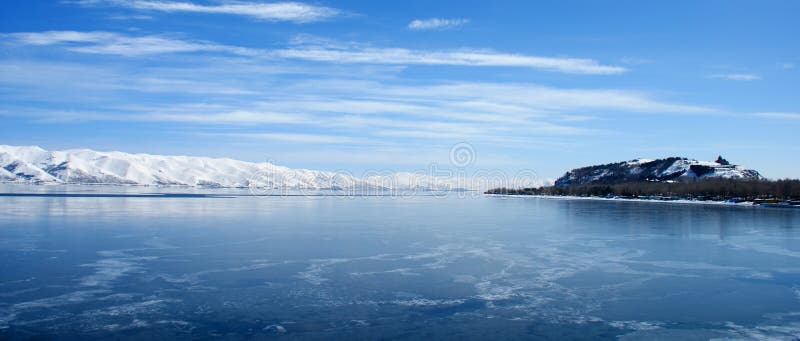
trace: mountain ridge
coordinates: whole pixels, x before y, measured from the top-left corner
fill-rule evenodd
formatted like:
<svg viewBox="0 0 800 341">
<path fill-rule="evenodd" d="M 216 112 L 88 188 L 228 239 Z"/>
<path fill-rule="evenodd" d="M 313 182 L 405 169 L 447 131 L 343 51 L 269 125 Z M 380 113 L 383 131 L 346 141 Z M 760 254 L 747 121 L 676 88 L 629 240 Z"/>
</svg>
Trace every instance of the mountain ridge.
<svg viewBox="0 0 800 341">
<path fill-rule="evenodd" d="M 555 181 L 555 187 L 567 187 L 575 185 L 604 184 L 617 184 L 629 182 L 664 182 L 690 179 L 711 178 L 746 179 L 763 179 L 759 172 L 737 165 L 732 164 L 720 156 L 714 161 L 700 161 L 683 157 L 669 157 L 661 159 L 641 159 L 577 168 L 569 171 Z"/>
<path fill-rule="evenodd" d="M 268 163 L 255 163 L 231 159 L 187 156 L 170 156 L 140 153 L 136 154 L 115 151 L 103 152 L 86 149 L 71 149 L 59 151 L 49 151 L 37 146 L 20 146 L 0 145 L 0 182 L 47 184 L 93 184 L 238 188 L 252 187 L 278 189 L 343 189 L 364 190 L 387 189 L 456 190 L 461 190 L 453 179 L 425 175 L 417 173 L 398 173 L 360 178 L 345 173 L 303 169 L 293 169 Z"/>
</svg>

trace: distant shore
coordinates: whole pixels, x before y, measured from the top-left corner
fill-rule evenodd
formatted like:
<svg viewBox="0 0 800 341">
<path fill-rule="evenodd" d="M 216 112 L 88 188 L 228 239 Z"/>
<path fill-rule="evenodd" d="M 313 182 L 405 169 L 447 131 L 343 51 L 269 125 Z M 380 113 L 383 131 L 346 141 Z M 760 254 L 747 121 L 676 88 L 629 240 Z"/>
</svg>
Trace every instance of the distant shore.
<svg viewBox="0 0 800 341">
<path fill-rule="evenodd" d="M 703 200 L 674 198 L 666 199 L 642 197 L 635 198 L 631 197 L 611 197 L 589 196 L 561 195 L 516 194 L 484 193 L 489 196 L 521 198 L 539 198 L 555 200 L 583 200 L 606 201 L 639 202 L 662 203 L 685 204 L 713 205 L 720 206 L 745 207 L 785 208 L 795 208 L 800 209 L 800 205 L 779 202 L 775 203 L 759 203 L 751 201 L 712 200 Z"/>
<path fill-rule="evenodd" d="M 487 190 L 485 194 L 555 197 L 588 198 L 611 200 L 625 200 L 694 203 L 714 203 L 789 208 L 800 208 L 800 180 L 790 179 L 775 180 L 761 179 L 735 179 L 714 178 L 710 179 L 676 181 L 643 181 L 619 183 L 591 183 L 556 186 L 549 186 L 534 188 L 498 188 Z"/>
</svg>

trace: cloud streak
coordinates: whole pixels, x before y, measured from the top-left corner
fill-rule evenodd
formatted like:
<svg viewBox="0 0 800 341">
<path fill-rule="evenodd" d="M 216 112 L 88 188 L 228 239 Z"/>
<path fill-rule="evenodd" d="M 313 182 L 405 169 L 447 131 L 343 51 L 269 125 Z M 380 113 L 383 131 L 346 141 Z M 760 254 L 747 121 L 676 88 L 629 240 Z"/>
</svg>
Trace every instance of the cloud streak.
<svg viewBox="0 0 800 341">
<path fill-rule="evenodd" d="M 516 67 L 529 68 L 566 73 L 579 74 L 607 75 L 625 73 L 627 69 L 617 66 L 602 65 L 596 61 L 590 59 L 545 57 L 516 54 L 501 53 L 489 50 L 424 51 L 399 48 L 378 48 L 366 47 L 360 48 L 338 49 L 311 46 L 279 50 L 274 51 L 274 55 L 284 58 L 334 63 L 357 63 L 399 65 L 434 65 L 467 66 Z"/>
<path fill-rule="evenodd" d="M 471 20 L 467 19 L 452 19 L 433 18 L 429 19 L 417 19 L 410 22 L 407 27 L 412 30 L 438 30 L 445 29 L 454 28 L 465 25 Z"/>
<path fill-rule="evenodd" d="M 139 10 L 173 13 L 177 12 L 234 15 L 244 16 L 259 20 L 272 21 L 285 21 L 297 23 L 309 23 L 328 19 L 341 14 L 339 10 L 327 7 L 311 5 L 298 2 L 278 2 L 270 3 L 248 2 L 229 2 L 218 5 L 204 5 L 186 1 L 182 2 L 176 1 L 121 0 L 83 0 L 76 3 L 86 6 L 101 5 L 115 6 Z"/>
<path fill-rule="evenodd" d="M 759 75 L 746 73 L 731 73 L 729 74 L 715 74 L 707 76 L 710 78 L 722 79 L 736 81 L 751 81 L 760 80 L 761 78 Z"/>
<path fill-rule="evenodd" d="M 287 133 L 235 133 L 231 134 L 220 134 L 224 136 L 247 138 L 263 140 L 269 140 L 297 143 L 320 144 L 343 144 L 362 143 L 367 140 L 352 137 L 317 134 Z"/>
<path fill-rule="evenodd" d="M 301 42 L 282 49 L 258 49 L 218 44 L 206 41 L 193 41 L 153 35 L 133 37 L 109 32 L 48 31 L 44 32 L 27 32 L 2 35 L 19 44 L 39 46 L 59 45 L 73 52 L 94 54 L 117 55 L 133 57 L 158 54 L 201 52 L 220 53 L 251 57 L 272 58 L 341 64 L 412 65 L 438 65 L 484 67 L 519 67 L 574 74 L 606 75 L 623 73 L 628 70 L 620 66 L 604 65 L 592 59 L 572 58 L 558 58 L 496 52 L 491 50 L 469 49 L 442 51 L 415 50 L 402 48 L 379 48 L 355 44 L 326 44 Z"/>
<path fill-rule="evenodd" d="M 91 32 L 65 31 L 46 31 L 44 32 L 28 32 L 7 34 L 1 35 L 19 44 L 37 46 L 49 46 L 56 45 L 61 46 L 70 51 L 91 54 L 117 55 L 134 57 L 157 54 L 183 53 L 194 52 L 220 52 L 240 54 L 247 54 L 247 50 L 203 41 L 189 41 L 153 35 L 148 36 L 132 37 L 110 32 L 95 31 Z"/>
<path fill-rule="evenodd" d="M 796 112 L 764 112 L 760 113 L 753 114 L 757 117 L 772 119 L 798 120 L 800 120 L 800 112 L 794 113 Z"/>
</svg>

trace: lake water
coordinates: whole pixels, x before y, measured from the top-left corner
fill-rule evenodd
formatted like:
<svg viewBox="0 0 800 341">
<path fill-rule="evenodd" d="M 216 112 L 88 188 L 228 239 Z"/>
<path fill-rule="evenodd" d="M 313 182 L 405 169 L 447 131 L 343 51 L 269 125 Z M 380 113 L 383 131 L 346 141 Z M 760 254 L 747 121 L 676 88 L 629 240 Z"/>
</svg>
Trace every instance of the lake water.
<svg viewBox="0 0 800 341">
<path fill-rule="evenodd" d="M 72 187 L 67 195 L 64 187 L 3 187 L 2 192 L 40 192 L 40 196 L 0 196 L 0 339 L 26 339 L 35 335 L 56 338 L 162 338 L 413 339 L 655 339 L 771 338 L 796 340 L 800 332 L 800 210 L 668 203 L 495 197 L 464 193 L 446 196 L 362 197 L 248 196 L 246 192 L 216 190 L 234 196 L 130 196 L 130 188 Z"/>
</svg>

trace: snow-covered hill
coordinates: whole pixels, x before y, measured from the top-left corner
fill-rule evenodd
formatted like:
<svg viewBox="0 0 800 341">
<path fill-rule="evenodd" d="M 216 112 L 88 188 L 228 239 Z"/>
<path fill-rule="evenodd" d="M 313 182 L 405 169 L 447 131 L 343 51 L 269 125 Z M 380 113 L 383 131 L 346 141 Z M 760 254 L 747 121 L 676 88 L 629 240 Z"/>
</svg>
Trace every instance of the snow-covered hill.
<svg viewBox="0 0 800 341">
<path fill-rule="evenodd" d="M 341 173 L 301 169 L 292 169 L 267 163 L 254 163 L 222 158 L 189 157 L 185 156 L 166 156 L 117 152 L 101 152 L 85 149 L 49 151 L 33 146 L 14 146 L 0 145 L 0 182 L 18 182 L 42 184 L 70 183 L 75 184 L 164 185 L 207 187 L 252 187 L 274 189 L 340 189 L 351 190 L 396 189 L 454 190 L 461 189 L 453 179 L 410 173 L 400 173 L 360 178 Z"/>
<path fill-rule="evenodd" d="M 679 157 L 673 157 L 662 159 L 637 159 L 629 161 L 585 167 L 571 170 L 555 182 L 555 186 L 564 187 L 573 185 L 596 184 L 612 184 L 647 181 L 667 181 L 694 178 L 758 179 L 762 178 L 758 171 L 731 164 L 720 156 L 715 162 L 701 161 Z"/>
</svg>

